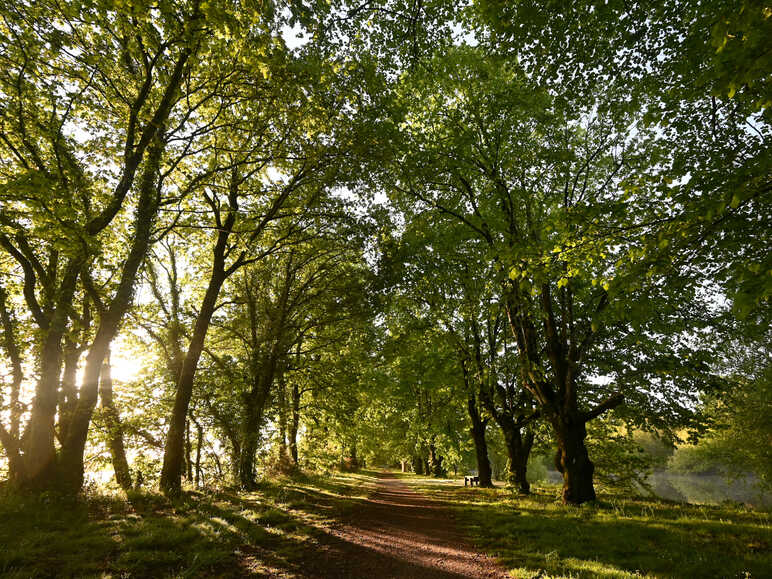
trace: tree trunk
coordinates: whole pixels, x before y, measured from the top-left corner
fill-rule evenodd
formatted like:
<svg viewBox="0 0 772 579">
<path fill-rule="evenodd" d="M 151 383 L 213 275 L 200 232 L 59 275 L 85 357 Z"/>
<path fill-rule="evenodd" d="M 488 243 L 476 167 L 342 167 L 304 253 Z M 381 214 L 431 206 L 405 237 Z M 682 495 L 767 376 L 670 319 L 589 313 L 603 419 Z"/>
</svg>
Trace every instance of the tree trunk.
<svg viewBox="0 0 772 579">
<path fill-rule="evenodd" d="M 6 430 L 0 424 L 0 442 L 4 447 L 8 461 L 8 480 L 12 487 L 19 486 L 25 479 L 24 462 L 22 453 L 17 440 L 10 436 Z"/>
<path fill-rule="evenodd" d="M 358 470 L 360 466 L 357 454 L 357 447 L 355 442 L 349 445 L 345 455 L 342 459 L 342 464 L 341 466 L 343 471 L 353 472 Z"/>
<path fill-rule="evenodd" d="M 431 473 L 433 477 L 440 478 L 446 476 L 446 472 L 442 465 L 443 459 L 437 452 L 435 444 L 432 442 L 429 446 L 429 455 L 428 459 L 427 472 Z"/>
<path fill-rule="evenodd" d="M 300 410 L 300 394 L 298 385 L 294 381 L 292 386 L 291 415 L 291 421 L 289 427 L 289 447 L 291 459 L 295 466 L 299 466 L 298 454 L 297 437 L 299 428 Z"/>
<path fill-rule="evenodd" d="M 203 351 L 206 336 L 221 288 L 227 278 L 243 264 L 242 256 L 226 269 L 225 264 L 228 251 L 228 240 L 235 224 L 238 208 L 238 187 L 240 183 L 237 168 L 233 167 L 231 175 L 228 198 L 227 216 L 223 222 L 218 209 L 216 215 L 216 221 L 219 227 L 216 242 L 213 250 L 212 273 L 195 324 L 189 347 L 182 364 L 176 390 L 164 451 L 163 465 L 159 485 L 161 491 L 168 496 L 180 495 L 181 491 L 181 480 L 183 465 L 185 423 L 193 391 L 195 375 L 200 357 Z"/>
<path fill-rule="evenodd" d="M 217 476 L 220 479 L 224 478 L 224 473 L 218 454 L 215 452 L 210 452 L 210 455 L 213 459 L 215 465 Z M 234 465 L 236 462 L 234 460 Z"/>
<path fill-rule="evenodd" d="M 192 394 L 195 375 L 199 359 L 203 350 L 204 343 L 220 290 L 227 276 L 222 266 L 224 260 L 225 240 L 215 248 L 215 263 L 210 279 L 195 325 L 189 347 L 184 359 L 177 386 L 164 449 L 164 456 L 160 484 L 161 491 L 168 496 L 179 495 L 181 491 L 181 480 L 184 458 L 184 443 L 185 423 Z"/>
<path fill-rule="evenodd" d="M 192 453 L 192 448 L 190 428 L 190 420 L 189 417 L 186 421 L 185 430 L 185 477 L 188 483 L 192 482 L 193 476 Z"/>
<path fill-rule="evenodd" d="M 40 358 L 40 373 L 24 440 L 24 480 L 19 483 L 27 490 L 42 490 L 54 486 L 56 475 L 55 418 L 57 407 L 59 381 L 62 357 L 62 341 L 66 321 L 62 319 L 53 323 L 44 336 Z M 58 310 L 54 318 L 64 318 Z M 73 279 L 72 290 L 70 296 L 74 294 L 75 281 Z"/>
<path fill-rule="evenodd" d="M 522 429 L 516 425 L 513 419 L 508 416 L 500 416 L 498 422 L 503 434 L 508 457 L 505 477 L 508 483 L 514 487 L 522 494 L 530 494 L 530 485 L 527 479 L 527 463 L 535 436 L 529 432 L 523 436 Z"/>
<path fill-rule="evenodd" d="M 262 413 L 257 401 L 253 397 L 246 403 L 244 422 L 242 423 L 241 446 L 241 451 L 239 465 L 239 484 L 242 489 L 249 491 L 256 489 L 256 478 L 255 459 L 260 436 L 260 426 Z"/>
<path fill-rule="evenodd" d="M 17 338 L 16 327 L 16 321 L 6 303 L 7 295 L 4 288 L 0 285 L 0 321 L 2 325 L 3 335 L 2 345 L 5 350 L 12 369 L 12 378 L 10 390 L 9 408 L 10 422 L 8 430 L 0 422 L 0 442 L 5 449 L 8 458 L 9 480 L 12 485 L 16 485 L 24 479 L 24 463 L 20 445 L 20 424 L 22 413 L 22 406 L 19 399 L 23 380 L 22 357 Z"/>
<path fill-rule="evenodd" d="M 84 473 L 84 467 L 83 460 L 88 432 L 94 408 L 98 397 L 100 377 L 104 360 L 107 355 L 113 334 L 105 330 L 103 326 L 96 336 L 87 356 L 86 365 L 78 403 L 67 428 L 67 438 L 63 440 L 57 465 L 58 489 L 69 494 L 76 494 L 82 488 Z"/>
<path fill-rule="evenodd" d="M 467 408 L 472 424 L 471 432 L 473 440 L 475 446 L 476 458 L 480 486 L 489 488 L 493 486 L 492 479 L 492 471 L 488 453 L 486 437 L 486 421 L 482 420 L 476 402 L 475 395 L 469 395 Z"/>
<path fill-rule="evenodd" d="M 118 331 L 123 318 L 133 303 L 134 289 L 137 273 L 148 251 L 153 227 L 160 203 L 159 176 L 161 158 L 165 149 L 164 128 L 159 127 L 148 154 L 139 185 L 140 194 L 134 219 L 134 234 L 130 249 L 122 268 L 119 284 L 107 308 L 101 312 L 98 328 L 86 359 L 86 365 L 77 403 L 68 427 L 67 437 L 63 440 L 58 465 L 59 487 L 66 492 L 77 493 L 82 486 L 84 473 L 84 452 L 93 411 L 97 403 L 101 371 L 111 343 Z"/>
<path fill-rule="evenodd" d="M 425 471 L 424 468 L 424 462 L 421 456 L 417 455 L 412 458 L 412 467 L 415 474 L 423 475 Z"/>
<path fill-rule="evenodd" d="M 203 439 L 203 429 L 201 425 L 196 421 L 197 435 L 196 457 L 195 468 L 195 484 L 196 488 L 200 488 L 202 470 L 201 472 L 201 459 Z"/>
<path fill-rule="evenodd" d="M 60 441 L 65 440 L 69 433 L 69 428 L 77 403 L 77 388 L 76 383 L 77 369 L 80 358 L 82 352 L 73 341 L 69 339 L 65 339 L 65 344 L 63 358 L 64 364 L 61 381 L 61 385 L 58 400 L 58 436 Z"/>
<path fill-rule="evenodd" d="M 288 410 L 286 391 L 286 381 L 284 377 L 284 373 L 280 372 L 277 391 L 279 438 L 279 452 L 280 460 L 285 460 L 288 455 L 288 446 L 287 442 L 288 434 Z"/>
<path fill-rule="evenodd" d="M 241 454 L 239 472 L 239 482 L 242 488 L 252 491 L 256 485 L 255 458 L 260 437 L 260 430 L 266 406 L 274 378 L 275 364 L 271 357 L 263 362 L 263 372 L 256 371 L 252 388 L 246 397 L 244 409 L 245 413 L 241 435 Z"/>
<path fill-rule="evenodd" d="M 129 466 L 126 458 L 122 426 L 119 413 L 114 403 L 113 396 L 113 384 L 111 374 L 110 352 L 108 351 L 101 373 L 100 382 L 100 395 L 107 431 L 107 437 L 108 447 L 110 451 L 116 480 L 125 493 L 131 491 L 133 487 Z"/>
<path fill-rule="evenodd" d="M 241 443 L 240 439 L 232 438 L 230 439 L 231 445 L 231 474 L 234 485 L 239 485 L 239 473 L 241 457 Z"/>
<path fill-rule="evenodd" d="M 558 444 L 558 448 L 555 459 L 555 465 L 557 469 L 563 476 L 564 482 L 562 492 L 563 503 L 578 504 L 597 499 L 593 484 L 594 465 L 590 459 L 585 445 L 586 433 L 585 422 L 580 417 L 564 416 L 557 416 L 552 420 Z"/>
</svg>

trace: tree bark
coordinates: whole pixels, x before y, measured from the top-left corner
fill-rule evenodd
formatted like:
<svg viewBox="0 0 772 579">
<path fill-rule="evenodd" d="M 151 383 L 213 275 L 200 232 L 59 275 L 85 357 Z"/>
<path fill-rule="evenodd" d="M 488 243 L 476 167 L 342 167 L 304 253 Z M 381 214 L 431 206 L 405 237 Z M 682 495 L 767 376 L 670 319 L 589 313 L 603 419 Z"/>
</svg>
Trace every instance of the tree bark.
<svg viewBox="0 0 772 579">
<path fill-rule="evenodd" d="M 585 422 L 580 417 L 564 416 L 554 417 L 552 422 L 556 435 L 558 449 L 555 458 L 555 465 L 558 471 L 563 475 L 564 481 L 562 492 L 563 503 L 578 504 L 597 499 L 593 484 L 594 465 L 590 459 L 585 445 L 586 431 Z"/>
<path fill-rule="evenodd" d="M 292 389 L 291 410 L 291 419 L 289 427 L 289 446 L 290 456 L 294 465 L 299 466 L 297 437 L 299 428 L 301 395 L 297 384 L 293 381 Z"/>
<path fill-rule="evenodd" d="M 239 485 L 239 474 L 241 455 L 241 443 L 240 438 L 234 437 L 230 439 L 231 445 L 231 474 L 234 485 Z"/>
<path fill-rule="evenodd" d="M 10 425 L 7 431 L 4 425 L 0 424 L 0 443 L 5 449 L 8 458 L 9 478 L 11 485 L 17 485 L 24 477 L 24 465 L 20 439 L 20 424 L 22 412 L 22 406 L 19 399 L 23 378 L 22 361 L 22 355 L 18 344 L 16 330 L 16 322 L 6 303 L 7 295 L 4 288 L 0 285 L 0 323 L 2 324 L 3 336 L 2 344 L 10 362 L 12 373 L 9 402 Z"/>
<path fill-rule="evenodd" d="M 192 453 L 192 448 L 190 426 L 190 420 L 189 417 L 186 421 L 185 430 L 185 477 L 188 483 L 192 482 L 193 476 Z"/>
<path fill-rule="evenodd" d="M 201 470 L 201 459 L 203 439 L 203 429 L 200 423 L 196 422 L 197 436 L 196 454 L 195 471 L 195 484 L 196 488 L 200 487 L 202 471 Z"/>
<path fill-rule="evenodd" d="M 534 435 L 529 432 L 523 436 L 521 428 L 515 424 L 513 420 L 504 419 L 499 422 L 500 427 L 504 436 L 505 444 L 508 458 L 506 468 L 506 478 L 508 483 L 514 487 L 522 494 L 530 494 L 530 485 L 527 479 L 527 464 L 534 439 Z"/>
<path fill-rule="evenodd" d="M 417 455 L 411 459 L 413 471 L 416 474 L 422 475 L 425 471 L 424 466 L 424 462 L 421 456 Z"/>
<path fill-rule="evenodd" d="M 54 488 L 56 484 L 55 418 L 57 409 L 59 381 L 62 364 L 62 342 L 67 326 L 68 316 L 67 312 L 75 294 L 80 262 L 70 261 L 59 288 L 56 308 L 44 333 L 40 357 L 40 373 L 24 438 L 24 478 L 20 483 L 24 489 L 34 491 Z"/>
<path fill-rule="evenodd" d="M 438 454 L 435 443 L 431 442 L 429 446 L 429 454 L 427 468 L 427 472 L 431 473 L 433 477 L 440 478 L 446 476 L 447 473 L 443 467 L 443 457 Z"/>
<path fill-rule="evenodd" d="M 287 401 L 287 397 L 286 393 L 287 387 L 283 372 L 280 372 L 278 383 L 277 393 L 279 434 L 279 450 L 280 460 L 285 460 L 288 455 L 288 446 L 287 441 L 289 417 L 288 416 L 289 411 Z"/>
<path fill-rule="evenodd" d="M 223 267 L 227 235 L 220 231 L 215 249 L 214 267 L 210 279 L 196 322 L 188 350 L 185 356 L 176 389 L 175 398 L 166 439 L 160 485 L 162 492 L 168 496 L 180 495 L 181 491 L 181 481 L 184 458 L 184 442 L 185 424 L 190 401 L 192 397 L 194 378 L 219 293 L 227 275 Z"/>
<path fill-rule="evenodd" d="M 129 466 L 126 457 L 122 425 L 120 419 L 120 415 L 114 403 L 113 394 L 113 384 L 111 374 L 110 352 L 108 351 L 101 373 L 100 382 L 100 396 L 108 435 L 107 440 L 112 460 L 116 480 L 121 488 L 126 492 L 132 491 L 133 487 Z"/>
<path fill-rule="evenodd" d="M 260 429 L 273 384 L 276 377 L 278 358 L 275 346 L 268 354 L 262 357 L 257 366 L 253 370 L 253 384 L 251 390 L 245 395 L 244 418 L 242 425 L 242 447 L 239 471 L 239 479 L 241 487 L 248 490 L 254 489 L 256 485 L 256 475 L 254 462 L 260 437 Z"/>
<path fill-rule="evenodd" d="M 58 400 L 58 436 L 60 441 L 65 440 L 69 432 L 69 427 L 77 405 L 77 388 L 76 383 L 77 369 L 82 351 L 73 340 L 69 338 L 65 338 L 63 358 L 63 369 L 60 390 Z"/>
<path fill-rule="evenodd" d="M 492 477 L 492 470 L 488 454 L 486 435 L 487 422 L 481 418 L 477 405 L 476 398 L 473 393 L 469 394 L 467 408 L 472 423 L 471 432 L 475 447 L 477 467 L 479 480 L 479 486 L 493 488 Z"/>
<path fill-rule="evenodd" d="M 260 428 L 262 420 L 262 413 L 265 403 L 261 401 L 260 396 L 250 394 L 245 406 L 245 417 L 242 424 L 241 445 L 241 450 L 239 466 L 239 483 L 242 489 L 249 491 L 256 489 L 256 476 L 255 459 L 260 437 Z"/>
</svg>

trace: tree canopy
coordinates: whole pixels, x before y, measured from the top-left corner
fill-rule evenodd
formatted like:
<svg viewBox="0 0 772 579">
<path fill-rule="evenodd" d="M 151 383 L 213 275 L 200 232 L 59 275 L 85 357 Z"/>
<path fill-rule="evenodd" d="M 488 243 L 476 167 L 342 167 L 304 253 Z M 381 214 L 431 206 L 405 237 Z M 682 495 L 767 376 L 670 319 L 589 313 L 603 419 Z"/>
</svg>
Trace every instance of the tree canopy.
<svg viewBox="0 0 772 579">
<path fill-rule="evenodd" d="M 95 464 L 109 464 L 123 490 L 152 482 L 168 495 L 215 482 L 251 489 L 271 472 L 399 464 L 435 476 L 474 469 L 485 486 L 497 475 L 526 494 L 531 453 L 554 453 L 565 503 L 595 500 L 595 483 L 639 475 L 647 468 L 631 453 L 635 433 L 649 432 L 671 444 L 703 438 L 712 456 L 754 472 L 768 485 L 769 424 L 761 412 L 768 404 L 772 207 L 770 97 L 772 10 L 761 1 L 578 2 L 431 1 L 299 2 L 197 0 L 38 2 L 15 0 L 0 10 L 0 457 L 10 485 L 28 491 L 79 492 Z"/>
</svg>

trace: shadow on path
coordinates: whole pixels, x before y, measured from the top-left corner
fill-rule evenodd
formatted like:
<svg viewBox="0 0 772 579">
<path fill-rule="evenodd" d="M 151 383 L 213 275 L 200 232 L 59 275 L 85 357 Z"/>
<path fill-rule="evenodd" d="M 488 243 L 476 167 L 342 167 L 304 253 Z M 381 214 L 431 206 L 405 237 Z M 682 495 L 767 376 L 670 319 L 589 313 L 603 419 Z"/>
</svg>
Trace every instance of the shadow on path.
<svg viewBox="0 0 772 579">
<path fill-rule="evenodd" d="M 476 551 L 458 530 L 451 510 L 441 504 L 413 491 L 387 473 L 381 473 L 375 491 L 369 498 L 354 508 L 346 519 L 329 529 L 320 539 L 319 549 L 303 558 L 302 569 L 295 570 L 300 576 L 311 578 L 380 578 L 384 577 L 399 578 L 453 579 L 462 578 L 507 578 L 507 574 L 493 559 Z"/>
</svg>

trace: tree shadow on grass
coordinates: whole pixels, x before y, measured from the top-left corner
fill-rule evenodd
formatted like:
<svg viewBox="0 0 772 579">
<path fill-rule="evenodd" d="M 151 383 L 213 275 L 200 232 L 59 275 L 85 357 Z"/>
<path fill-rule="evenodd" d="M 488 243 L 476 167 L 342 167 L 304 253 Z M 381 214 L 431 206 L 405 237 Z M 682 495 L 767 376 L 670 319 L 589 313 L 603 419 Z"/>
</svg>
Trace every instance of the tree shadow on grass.
<svg viewBox="0 0 772 579">
<path fill-rule="evenodd" d="M 336 535 L 329 525 L 334 526 L 363 500 L 361 488 L 343 481 L 307 477 L 266 484 L 256 493 L 189 493 L 173 502 L 153 493 L 135 493 L 127 501 L 121 498 L 92 496 L 85 500 L 69 501 L 61 497 L 0 497 L 0 574 L 4 577 L 235 577 L 258 576 L 287 577 L 361 577 L 361 561 L 375 561 L 372 576 L 382 576 L 382 569 L 399 569 L 408 576 L 459 578 L 451 573 L 437 574 L 419 563 L 407 562 L 387 553 L 373 554 L 372 550 Z"/>
<path fill-rule="evenodd" d="M 721 509 L 710 510 L 642 501 L 614 502 L 578 508 L 540 504 L 538 500 L 531 499 L 505 504 L 479 504 L 460 507 L 470 532 L 489 551 L 494 552 L 508 569 L 517 569 L 517 576 L 530 577 L 542 572 L 575 577 L 628 577 L 643 573 L 659 576 L 684 577 L 716 577 L 745 576 L 746 571 L 753 577 L 766 576 L 772 566 L 769 524 L 748 518 L 723 519 Z"/>
</svg>

